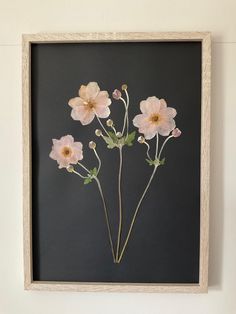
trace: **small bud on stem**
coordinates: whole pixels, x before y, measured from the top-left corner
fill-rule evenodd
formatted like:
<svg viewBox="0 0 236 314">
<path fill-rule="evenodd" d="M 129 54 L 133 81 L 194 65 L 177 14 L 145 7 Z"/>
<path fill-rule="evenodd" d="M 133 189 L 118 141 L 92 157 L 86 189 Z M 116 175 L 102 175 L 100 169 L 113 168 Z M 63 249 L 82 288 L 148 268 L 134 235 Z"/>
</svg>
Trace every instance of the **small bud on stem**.
<svg viewBox="0 0 236 314">
<path fill-rule="evenodd" d="M 96 129 L 95 131 L 95 135 L 99 137 L 102 136 L 102 131 L 100 129 Z"/>
<path fill-rule="evenodd" d="M 89 144 L 89 148 L 91 149 L 95 149 L 96 147 L 96 143 L 92 141 L 90 141 Z"/>
<path fill-rule="evenodd" d="M 175 128 L 172 132 L 172 136 L 176 138 L 180 136 L 182 134 L 181 130 L 180 130 L 177 128 Z"/>
<path fill-rule="evenodd" d="M 106 121 L 106 125 L 109 127 L 112 127 L 114 123 L 113 124 L 113 120 L 109 119 Z"/>
<path fill-rule="evenodd" d="M 145 138 L 143 136 L 139 136 L 137 141 L 141 144 L 145 143 Z"/>
<path fill-rule="evenodd" d="M 115 89 L 112 94 L 113 98 L 117 100 L 119 100 L 120 99 L 122 94 L 121 93 L 118 89 Z"/>
<path fill-rule="evenodd" d="M 67 171 L 71 173 L 74 171 L 74 167 L 72 165 L 68 165 L 66 168 Z"/>
</svg>

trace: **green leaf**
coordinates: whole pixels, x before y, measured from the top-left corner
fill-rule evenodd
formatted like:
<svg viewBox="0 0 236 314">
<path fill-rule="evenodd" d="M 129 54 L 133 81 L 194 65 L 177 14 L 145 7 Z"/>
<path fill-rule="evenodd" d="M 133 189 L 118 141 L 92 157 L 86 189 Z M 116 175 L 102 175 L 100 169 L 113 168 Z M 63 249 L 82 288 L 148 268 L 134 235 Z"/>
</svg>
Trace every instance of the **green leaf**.
<svg viewBox="0 0 236 314">
<path fill-rule="evenodd" d="M 91 170 L 90 171 L 91 176 L 97 176 L 98 172 L 97 168 L 96 167 Z"/>
<path fill-rule="evenodd" d="M 159 161 L 160 166 L 161 165 L 164 165 L 165 163 L 165 158 L 163 158 L 163 159 Z"/>
<path fill-rule="evenodd" d="M 127 138 L 124 137 L 118 138 L 115 133 L 109 131 L 108 134 L 109 132 L 110 137 L 108 136 L 103 136 L 103 138 L 107 144 L 107 146 L 109 149 L 113 149 L 115 147 L 124 146 L 122 145 L 132 146 L 135 138 L 136 131 L 134 131 L 129 134 L 128 134 Z"/>
<path fill-rule="evenodd" d="M 146 158 L 147 163 L 151 166 L 155 166 L 164 165 L 165 163 L 165 158 L 164 158 L 161 160 L 160 161 L 157 157 L 155 160 L 147 159 Z"/>
<path fill-rule="evenodd" d="M 112 149 L 115 147 L 117 147 L 117 144 L 113 142 L 115 141 L 111 140 L 113 139 L 107 136 L 103 136 L 103 138 L 107 144 L 107 148 Z"/>
<path fill-rule="evenodd" d="M 155 160 L 147 159 L 146 158 L 147 163 L 151 166 L 155 165 Z"/>
<path fill-rule="evenodd" d="M 134 131 L 130 133 L 126 139 L 124 144 L 126 144 L 128 146 L 132 146 L 133 144 L 134 138 L 135 140 L 136 131 Z"/>
<path fill-rule="evenodd" d="M 116 143 L 118 139 L 115 133 L 110 131 L 108 131 L 108 133 L 113 141 Z"/>
<path fill-rule="evenodd" d="M 85 185 L 91 183 L 92 182 L 92 178 L 88 177 L 87 176 L 84 180 L 84 183 Z"/>
</svg>

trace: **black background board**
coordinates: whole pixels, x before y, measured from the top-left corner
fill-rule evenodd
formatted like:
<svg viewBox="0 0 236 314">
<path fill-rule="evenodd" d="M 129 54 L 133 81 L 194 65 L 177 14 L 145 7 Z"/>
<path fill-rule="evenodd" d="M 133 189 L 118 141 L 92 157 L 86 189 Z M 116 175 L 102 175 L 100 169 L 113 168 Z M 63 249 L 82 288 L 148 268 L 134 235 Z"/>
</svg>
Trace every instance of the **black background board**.
<svg viewBox="0 0 236 314">
<path fill-rule="evenodd" d="M 139 283 L 199 283 L 200 185 L 201 92 L 201 42 L 145 42 L 117 43 L 32 44 L 31 74 L 32 78 L 32 211 L 33 257 L 33 279 L 43 281 L 116 282 Z M 113 238 L 116 239 L 118 222 L 118 196 L 117 191 L 118 149 L 108 150 L 102 140 L 94 135 L 94 130 L 100 127 L 95 120 L 87 126 L 82 126 L 79 121 L 74 121 L 70 115 L 71 109 L 68 105 L 68 100 L 76 96 L 80 86 L 93 81 L 97 82 L 102 90 L 107 90 L 111 96 L 112 91 L 124 83 L 128 85 L 130 100 L 130 119 L 140 113 L 139 102 L 152 95 L 165 99 L 170 107 L 175 107 L 178 113 L 175 119 L 177 126 L 183 131 L 182 136 L 169 142 L 162 155 L 167 158 L 165 165 L 159 168 L 140 210 L 126 251 L 120 264 L 113 263 L 110 249 L 102 204 L 95 182 L 85 185 L 79 177 L 57 168 L 57 163 L 49 158 L 53 138 L 58 139 L 62 136 L 69 134 L 84 144 L 84 162 L 90 169 L 98 165 L 93 153 L 88 147 L 88 142 L 94 139 L 103 164 L 100 177 L 107 200 L 113 233 Z M 145 161 L 145 146 L 135 142 L 134 147 L 124 147 L 123 188 L 124 215 L 122 244 L 137 203 L 153 169 Z M 111 118 L 121 127 L 124 110 L 121 102 L 113 100 L 111 107 Z M 154 148 L 155 138 L 150 144 Z M 138 130 L 131 124 L 131 130 Z"/>
</svg>

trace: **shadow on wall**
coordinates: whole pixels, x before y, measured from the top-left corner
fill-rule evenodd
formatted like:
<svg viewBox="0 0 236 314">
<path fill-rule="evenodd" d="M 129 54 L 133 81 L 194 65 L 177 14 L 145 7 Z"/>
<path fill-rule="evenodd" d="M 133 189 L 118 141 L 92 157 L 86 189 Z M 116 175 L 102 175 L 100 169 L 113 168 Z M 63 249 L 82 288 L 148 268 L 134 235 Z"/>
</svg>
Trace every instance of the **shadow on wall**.
<svg viewBox="0 0 236 314">
<path fill-rule="evenodd" d="M 222 44 L 212 44 L 212 89 L 211 112 L 211 150 L 210 169 L 211 173 L 210 180 L 210 231 L 209 244 L 210 248 L 209 253 L 209 290 L 222 290 L 222 278 L 223 256 L 223 245 L 224 211 L 224 131 L 224 93 L 224 89 L 222 88 L 224 80 L 223 59 L 223 49 Z"/>
</svg>

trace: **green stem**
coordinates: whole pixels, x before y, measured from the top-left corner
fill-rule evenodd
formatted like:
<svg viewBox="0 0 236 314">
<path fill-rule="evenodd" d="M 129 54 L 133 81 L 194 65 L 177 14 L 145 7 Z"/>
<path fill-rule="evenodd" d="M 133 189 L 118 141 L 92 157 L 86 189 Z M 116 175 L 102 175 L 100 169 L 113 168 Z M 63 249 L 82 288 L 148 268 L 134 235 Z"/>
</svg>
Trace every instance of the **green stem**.
<svg viewBox="0 0 236 314">
<path fill-rule="evenodd" d="M 124 119 L 123 124 L 122 133 L 121 131 L 122 136 L 123 136 L 127 122 L 128 122 L 127 117 L 128 109 L 128 105 L 127 105 L 125 100 L 121 97 L 120 100 L 124 103 L 125 111 Z"/>
<path fill-rule="evenodd" d="M 157 158 L 158 150 L 159 136 L 157 132 L 156 139 L 156 145 L 155 156 L 155 160 Z"/>
<path fill-rule="evenodd" d="M 98 161 L 98 165 L 97 176 L 99 174 L 101 166 L 101 160 L 95 148 L 93 150 L 96 157 Z"/>
<path fill-rule="evenodd" d="M 96 177 L 94 177 L 94 178 L 97 183 L 100 194 L 102 201 L 104 209 L 105 218 L 108 232 L 109 240 L 111 248 L 111 250 L 114 264 L 116 262 L 114 250 L 114 247 L 111 234 L 111 228 L 110 226 L 108 213 L 106 204 L 103 192 L 99 179 Z"/>
<path fill-rule="evenodd" d="M 71 172 L 77 175 L 81 178 L 83 179 L 88 178 L 82 175 L 78 172 L 74 170 Z"/>
<path fill-rule="evenodd" d="M 122 156 L 122 146 L 120 146 L 119 149 L 119 155 L 120 161 L 119 166 L 118 183 L 118 188 L 119 206 L 119 220 L 118 235 L 117 240 L 116 257 L 116 262 L 118 262 L 119 254 L 120 241 L 121 237 L 122 227 L 122 201 L 121 188 L 122 170 L 122 165 L 123 161 Z"/>
<path fill-rule="evenodd" d="M 90 170 L 89 172 L 88 168 L 85 167 L 82 163 L 78 162 L 77 164 L 81 166 L 86 172 L 90 173 Z"/>
<path fill-rule="evenodd" d="M 139 201 L 137 206 L 132 220 L 131 223 L 126 239 L 120 255 L 117 262 L 120 263 L 120 262 L 122 258 L 128 243 L 133 227 L 138 213 L 142 202 L 148 190 L 156 172 L 157 168 L 157 166 L 154 166 L 154 169 L 149 180 L 145 189 Z"/>
<path fill-rule="evenodd" d="M 104 131 L 109 138 L 111 138 L 108 132 L 105 128 L 98 116 L 96 115 L 97 120 Z"/>
<path fill-rule="evenodd" d="M 146 153 L 147 157 L 151 160 L 150 154 L 149 153 L 150 149 L 150 145 L 145 141 L 144 143 L 147 147 Z"/>
<path fill-rule="evenodd" d="M 169 139 L 173 137 L 173 135 L 172 135 L 168 137 L 163 143 L 159 153 L 158 158 L 160 161 L 162 150 L 163 152 L 164 147 Z"/>
<path fill-rule="evenodd" d="M 126 89 L 125 90 L 125 91 L 127 99 L 126 115 L 127 122 L 127 126 L 126 139 L 128 137 L 129 129 L 129 119 L 128 115 L 129 101 L 129 95 Z"/>
</svg>

